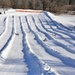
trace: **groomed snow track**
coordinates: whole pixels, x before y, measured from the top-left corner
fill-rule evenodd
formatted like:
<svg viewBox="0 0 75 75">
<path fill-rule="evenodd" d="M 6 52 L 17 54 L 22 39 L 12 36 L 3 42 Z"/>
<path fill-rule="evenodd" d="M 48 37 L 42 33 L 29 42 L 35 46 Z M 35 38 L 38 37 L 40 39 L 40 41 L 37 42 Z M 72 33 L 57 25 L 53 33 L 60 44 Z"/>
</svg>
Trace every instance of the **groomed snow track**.
<svg viewBox="0 0 75 75">
<path fill-rule="evenodd" d="M 11 16 L 11 13 L 7 13 L 6 15 L 1 16 L 2 18 L 0 21 L 2 25 L 0 25 L 1 30 L 0 35 L 0 75 L 75 75 L 75 36 L 75 32 L 72 32 L 71 28 L 69 28 L 55 21 L 50 17 L 49 13 L 45 12 L 41 13 L 29 13 L 28 15 L 27 11 L 25 14 L 23 11 L 23 15 L 17 14 L 19 15 L 12 14 Z M 7 14 L 10 14 L 9 17 Z"/>
</svg>

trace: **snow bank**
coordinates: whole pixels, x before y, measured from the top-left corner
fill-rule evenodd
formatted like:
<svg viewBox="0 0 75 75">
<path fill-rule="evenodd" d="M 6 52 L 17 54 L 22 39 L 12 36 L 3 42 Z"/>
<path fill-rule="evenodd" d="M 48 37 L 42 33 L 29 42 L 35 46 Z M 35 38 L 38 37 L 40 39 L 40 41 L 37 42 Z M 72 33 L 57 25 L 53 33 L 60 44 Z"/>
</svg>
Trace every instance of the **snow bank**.
<svg viewBox="0 0 75 75">
<path fill-rule="evenodd" d="M 66 26 L 71 26 L 69 25 L 74 26 L 75 26 L 75 15 L 67 15 L 67 14 L 55 15 L 53 13 L 47 12 L 47 13 L 51 18 L 59 23 L 60 23 Z"/>
</svg>

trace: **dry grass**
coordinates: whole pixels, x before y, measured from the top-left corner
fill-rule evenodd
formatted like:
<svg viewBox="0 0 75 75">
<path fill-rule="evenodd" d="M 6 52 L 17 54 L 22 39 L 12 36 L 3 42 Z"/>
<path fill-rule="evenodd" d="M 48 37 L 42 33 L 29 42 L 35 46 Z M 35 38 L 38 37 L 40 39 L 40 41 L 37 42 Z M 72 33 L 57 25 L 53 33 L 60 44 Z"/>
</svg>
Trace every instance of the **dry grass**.
<svg viewBox="0 0 75 75">
<path fill-rule="evenodd" d="M 75 11 L 75 5 L 64 5 L 64 7 L 63 5 L 61 9 L 64 10 L 71 11 Z"/>
<path fill-rule="evenodd" d="M 75 11 L 75 5 L 62 5 L 64 6 L 54 7 L 51 11 L 57 14 L 65 13 L 66 15 L 68 13 L 73 15 L 74 14 L 75 16 L 75 12 L 72 11 Z"/>
<path fill-rule="evenodd" d="M 61 7 L 61 11 L 59 12 L 64 13 L 68 13 L 73 15 L 73 11 L 75 11 L 75 5 L 65 5 Z"/>
</svg>

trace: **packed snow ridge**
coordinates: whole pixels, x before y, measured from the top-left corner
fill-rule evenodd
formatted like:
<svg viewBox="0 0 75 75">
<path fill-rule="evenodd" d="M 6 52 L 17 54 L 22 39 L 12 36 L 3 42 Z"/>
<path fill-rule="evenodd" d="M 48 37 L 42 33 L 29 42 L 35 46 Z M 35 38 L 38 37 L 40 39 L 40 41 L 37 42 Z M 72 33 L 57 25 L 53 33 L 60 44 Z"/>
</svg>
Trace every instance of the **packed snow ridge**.
<svg viewBox="0 0 75 75">
<path fill-rule="evenodd" d="M 75 25 L 75 16 L 73 15 L 55 15 L 49 12 L 38 10 L 22 10 L 16 9 L 18 10 L 11 9 L 7 11 L 6 10 L 4 14 L 3 12 L 5 11 L 0 10 L 3 13 L 1 14 L 0 15 L 0 75 L 75 75 Z"/>
</svg>

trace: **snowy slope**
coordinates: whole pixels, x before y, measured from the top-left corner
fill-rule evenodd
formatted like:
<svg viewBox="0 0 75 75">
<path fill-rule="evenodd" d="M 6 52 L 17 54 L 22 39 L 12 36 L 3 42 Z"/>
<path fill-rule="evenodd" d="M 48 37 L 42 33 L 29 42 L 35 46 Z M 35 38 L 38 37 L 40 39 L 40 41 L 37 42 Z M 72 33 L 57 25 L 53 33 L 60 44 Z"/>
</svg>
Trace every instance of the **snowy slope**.
<svg viewBox="0 0 75 75">
<path fill-rule="evenodd" d="M 75 75 L 75 38 L 74 24 L 75 16 L 72 17 L 71 15 L 69 16 L 68 17 L 68 18 L 62 15 L 58 16 L 55 16 L 55 15 L 48 12 L 37 13 L 27 12 L 15 12 L 17 11 L 10 9 L 12 10 L 6 11 L 6 14 L 4 14 L 0 15 L 0 35 L 0 75 Z M 69 18 L 71 19 L 68 19 Z"/>
</svg>

